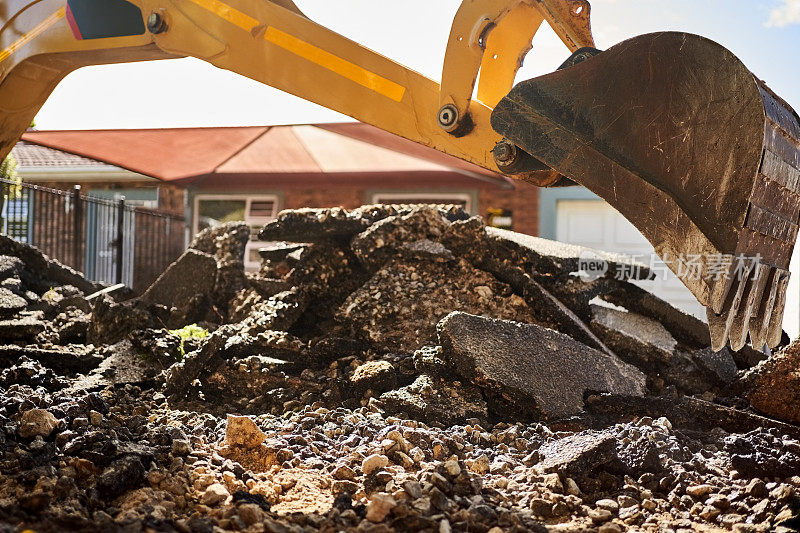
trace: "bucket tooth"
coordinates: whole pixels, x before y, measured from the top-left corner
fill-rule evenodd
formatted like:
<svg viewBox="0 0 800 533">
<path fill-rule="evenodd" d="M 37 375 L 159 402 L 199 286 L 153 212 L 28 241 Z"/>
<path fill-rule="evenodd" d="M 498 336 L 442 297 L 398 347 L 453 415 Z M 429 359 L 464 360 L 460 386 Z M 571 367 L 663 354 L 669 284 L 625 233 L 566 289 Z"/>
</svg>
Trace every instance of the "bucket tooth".
<svg viewBox="0 0 800 533">
<path fill-rule="evenodd" d="M 635 226 L 706 309 L 714 348 L 721 349 L 730 340 L 735 348 L 746 342 L 748 330 L 754 342 L 765 341 L 772 346 L 779 342 L 789 264 L 800 225 L 800 116 L 756 78 L 729 50 L 706 38 L 681 32 L 662 32 L 635 37 L 567 68 L 517 84 L 493 109 L 491 123 L 494 130 L 521 150 L 567 178 L 586 187 L 612 205 Z M 719 275 L 719 258 L 734 263 L 742 259 L 763 263 L 751 280 Z M 699 258 L 700 272 L 678 269 L 673 258 Z"/>
<path fill-rule="evenodd" d="M 786 290 L 789 280 L 789 273 L 784 271 L 779 273 L 779 279 L 777 285 L 776 297 L 768 328 L 767 344 L 771 347 L 775 347 L 780 343 L 783 331 L 782 324 L 786 298 Z"/>
<path fill-rule="evenodd" d="M 751 342 L 754 348 L 761 349 L 766 346 L 769 334 L 769 326 L 777 297 L 779 288 L 779 270 L 771 268 L 768 273 L 763 295 L 757 315 L 751 319 L 750 330 Z"/>
<path fill-rule="evenodd" d="M 724 348 L 729 338 L 733 339 L 735 334 L 734 325 L 741 308 L 746 307 L 745 295 L 749 280 L 750 275 L 753 269 L 753 264 L 749 262 L 743 263 L 741 277 L 733 279 L 731 289 L 721 314 L 717 315 L 709 309 L 707 313 L 713 349 L 718 351 Z"/>
<path fill-rule="evenodd" d="M 763 271 L 769 268 L 767 265 L 756 264 L 748 276 L 742 280 L 742 285 L 744 285 L 744 289 L 738 310 L 734 317 L 729 335 L 731 350 L 738 351 L 747 343 L 747 338 L 749 330 L 749 322 L 754 310 L 754 297 L 757 291 L 758 280 Z"/>
<path fill-rule="evenodd" d="M 759 263 L 756 268 L 756 273 L 752 282 L 749 294 L 747 307 L 748 315 L 744 325 L 744 330 L 743 334 L 745 341 L 742 342 L 738 349 L 744 346 L 748 333 L 749 333 L 752 345 L 760 350 L 765 344 L 765 340 L 759 347 L 756 343 L 757 341 L 753 332 L 758 326 L 759 321 L 763 319 L 763 308 L 766 300 L 768 300 L 768 292 L 765 294 L 774 269 L 767 265 Z"/>
</svg>

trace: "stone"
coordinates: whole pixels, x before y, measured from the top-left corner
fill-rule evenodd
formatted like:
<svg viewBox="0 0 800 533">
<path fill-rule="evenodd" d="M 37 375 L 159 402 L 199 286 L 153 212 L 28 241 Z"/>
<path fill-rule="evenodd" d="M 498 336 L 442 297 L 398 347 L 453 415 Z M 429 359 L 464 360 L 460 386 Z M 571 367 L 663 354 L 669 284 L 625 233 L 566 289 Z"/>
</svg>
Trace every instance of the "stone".
<svg viewBox="0 0 800 533">
<path fill-rule="evenodd" d="M 350 382 L 355 396 L 362 396 L 367 390 L 371 390 L 376 393 L 382 393 L 394 389 L 397 385 L 397 373 L 392 364 L 387 361 L 369 361 L 357 367 L 350 378 Z"/>
<path fill-rule="evenodd" d="M 390 494 L 380 493 L 373 494 L 366 507 L 366 519 L 374 523 L 382 522 L 397 505 L 396 501 Z"/>
<path fill-rule="evenodd" d="M 249 417 L 243 416 L 237 416 L 228 414 L 227 417 L 225 437 L 225 444 L 228 446 L 237 446 L 250 449 L 259 447 L 268 437 Z"/>
<path fill-rule="evenodd" d="M 596 501 L 595 505 L 599 508 L 606 510 L 612 513 L 617 513 L 619 510 L 619 506 L 618 502 L 612 499 L 603 499 Z"/>
<path fill-rule="evenodd" d="M 563 417 L 580 413 L 583 409 L 583 395 L 586 390 L 608 392 L 632 396 L 643 396 L 645 387 L 645 378 L 642 373 L 618 359 L 588 347 L 565 335 L 536 325 L 489 319 L 455 311 L 438 324 L 439 340 L 448 359 L 452 361 L 460 375 L 478 385 L 491 396 L 510 400 L 519 411 L 551 418 Z"/>
<path fill-rule="evenodd" d="M 18 430 L 18 435 L 23 438 L 32 438 L 38 436 L 47 437 L 52 434 L 58 425 L 58 421 L 54 415 L 47 410 L 39 409 L 31 409 L 22 414 Z"/>
<path fill-rule="evenodd" d="M 354 481 L 356 478 L 356 474 L 353 469 L 346 465 L 339 465 L 331 474 L 333 478 L 339 480 L 343 480 Z"/>
<path fill-rule="evenodd" d="M 192 450 L 192 447 L 189 441 L 184 439 L 174 439 L 171 445 L 171 450 L 173 455 L 178 456 L 186 456 L 190 454 Z"/>
<path fill-rule="evenodd" d="M 598 468 L 607 467 L 616 463 L 616 440 L 611 434 L 588 431 L 543 444 L 539 449 L 540 461 L 535 468 L 539 471 L 545 473 L 557 473 L 562 475 L 583 478 Z"/>
<path fill-rule="evenodd" d="M 11 343 L 18 341 L 32 343 L 36 340 L 37 336 L 42 333 L 48 328 L 48 324 L 42 320 L 41 312 L 26 312 L 17 314 L 15 318 L 0 320 L 0 338 L 4 342 Z"/>
<path fill-rule="evenodd" d="M 398 414 L 405 413 L 419 420 L 429 423 L 438 423 L 448 425 L 457 424 L 469 418 L 484 420 L 488 419 L 488 411 L 486 403 L 477 387 L 433 377 L 423 373 L 410 385 L 384 393 L 379 398 L 386 412 Z"/>
<path fill-rule="evenodd" d="M 146 472 L 144 466 L 140 457 L 136 455 L 127 455 L 114 461 L 102 472 L 97 481 L 97 487 L 99 492 L 106 498 L 113 498 L 123 493 L 141 486 L 145 481 L 145 476 Z"/>
<path fill-rule="evenodd" d="M 586 515 L 596 524 L 601 524 L 611 520 L 613 516 L 612 512 L 606 509 L 598 508 L 600 509 L 590 509 Z"/>
<path fill-rule="evenodd" d="M 738 368 L 733 354 L 730 350 L 726 349 L 715 352 L 712 348 L 709 347 L 704 349 L 693 351 L 692 356 L 700 369 L 704 370 L 711 379 L 721 386 L 728 385 L 738 378 Z"/>
<path fill-rule="evenodd" d="M 213 293 L 215 288 L 217 272 L 217 262 L 213 256 L 193 249 L 188 249 L 184 254 L 168 267 L 145 292 L 139 300 L 146 304 L 158 304 L 166 307 L 180 309 L 180 314 L 186 317 L 186 324 L 199 321 L 204 316 L 208 302 L 205 298 Z"/>
<path fill-rule="evenodd" d="M 259 505 L 252 503 L 244 503 L 239 505 L 237 509 L 240 517 L 246 526 L 251 526 L 261 522 L 266 515 Z"/>
<path fill-rule="evenodd" d="M 619 275 L 628 279 L 646 279 L 651 275 L 648 267 L 642 263 L 635 262 L 631 257 L 587 248 L 575 245 L 544 239 L 493 227 L 487 227 L 486 232 L 492 244 L 498 247 L 512 250 L 518 254 L 538 272 L 545 274 L 567 274 L 579 271 L 580 259 L 588 253 L 595 257 L 604 261 L 608 266 L 607 276 Z"/>
<path fill-rule="evenodd" d="M 692 485 L 686 488 L 686 493 L 696 499 L 700 499 L 704 497 L 713 492 L 714 488 L 710 485 L 706 484 L 701 484 L 699 485 Z"/>
<path fill-rule="evenodd" d="M 441 262 L 447 262 L 456 260 L 454 254 L 441 243 L 426 239 L 405 243 L 400 247 L 400 252 L 403 257 L 414 260 L 423 260 Z M 484 297 L 491 297 L 491 290 L 485 287 L 490 293 Z"/>
<path fill-rule="evenodd" d="M 389 459 L 385 455 L 379 454 L 373 454 L 363 459 L 362 464 L 362 472 L 366 475 L 370 475 L 385 467 L 389 464 Z"/>
<path fill-rule="evenodd" d="M 461 472 L 461 468 L 456 460 L 449 460 L 444 462 L 443 466 L 448 475 L 452 477 L 457 477 Z"/>
<path fill-rule="evenodd" d="M 30 286 L 37 294 L 42 294 L 54 286 L 67 285 L 72 285 L 85 294 L 90 294 L 104 288 L 103 284 L 92 282 L 88 280 L 78 272 L 43 254 L 36 248 L 14 240 L 5 235 L 0 235 L 0 256 L 17 258 L 1 262 L 6 266 L 1 269 L 12 276 L 15 272 L 21 275 L 24 282 Z M 30 274 L 35 272 L 35 278 Z"/>
<path fill-rule="evenodd" d="M 766 484 L 760 479 L 756 478 L 751 480 L 745 488 L 745 492 L 749 495 L 755 498 L 763 498 L 767 496 L 768 492 L 766 488 Z"/>
<path fill-rule="evenodd" d="M 23 298 L 6 288 L 0 287 L 0 317 L 5 318 L 9 318 L 23 310 L 28 306 L 28 302 Z"/>
<path fill-rule="evenodd" d="M 639 352 L 638 357 L 645 361 L 652 357 L 669 360 L 678 343 L 661 323 L 642 315 L 617 308 L 613 308 L 602 305 L 590 305 L 593 316 L 591 326 L 599 336 L 617 352 Z"/>
<path fill-rule="evenodd" d="M 621 526 L 613 522 L 606 522 L 597 528 L 598 533 L 620 533 L 622 530 Z"/>
<path fill-rule="evenodd" d="M 388 217 L 371 225 L 362 233 L 352 239 L 351 248 L 360 262 L 373 270 L 378 268 L 407 244 L 438 239 L 445 231 L 449 223 L 436 208 L 429 206 L 415 207 L 409 214 Z M 423 248 L 434 251 L 435 246 L 421 244 L 417 244 L 418 252 L 423 254 Z M 412 254 L 414 250 L 406 250 Z M 441 252 L 437 257 L 442 257 Z"/>
<path fill-rule="evenodd" d="M 226 502 L 231 495 L 225 486 L 219 483 L 213 483 L 206 488 L 200 500 L 202 504 L 206 505 L 213 506 Z"/>
</svg>

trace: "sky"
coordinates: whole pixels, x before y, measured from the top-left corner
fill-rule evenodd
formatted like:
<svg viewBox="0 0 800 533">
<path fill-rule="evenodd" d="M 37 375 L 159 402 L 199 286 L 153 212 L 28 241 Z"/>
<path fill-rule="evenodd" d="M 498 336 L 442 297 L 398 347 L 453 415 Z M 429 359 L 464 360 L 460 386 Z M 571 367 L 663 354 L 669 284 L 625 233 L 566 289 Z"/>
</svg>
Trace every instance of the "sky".
<svg viewBox="0 0 800 533">
<path fill-rule="evenodd" d="M 35 120 L 39 129 L 77 129 L 260 125 L 329 122 L 351 120 L 341 115 L 193 58 L 143 63 L 88 67 L 69 75 L 56 89 Z M 635 35 L 663 30 L 683 31 L 705 35 L 730 49 L 778 94 L 800 110 L 800 60 L 796 59 L 800 41 L 800 0 L 592 0 L 592 25 L 597 46 L 602 50 Z M 451 21 L 461 1 L 457 0 L 294 0 L 310 18 L 433 79 L 439 80 Z M 542 27 L 517 81 L 553 71 L 570 54 L 549 27 Z"/>
</svg>

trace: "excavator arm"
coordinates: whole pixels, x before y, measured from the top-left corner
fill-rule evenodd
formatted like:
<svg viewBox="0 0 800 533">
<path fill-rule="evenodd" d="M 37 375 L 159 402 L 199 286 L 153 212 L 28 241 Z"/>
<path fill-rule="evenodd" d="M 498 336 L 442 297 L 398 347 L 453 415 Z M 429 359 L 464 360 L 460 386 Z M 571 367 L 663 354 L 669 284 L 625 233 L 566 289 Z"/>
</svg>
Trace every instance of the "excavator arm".
<svg viewBox="0 0 800 533">
<path fill-rule="evenodd" d="M 192 56 L 282 90 L 396 134 L 492 170 L 498 170 L 490 151 L 500 138 L 490 127 L 491 107 L 471 99 L 480 67 L 493 72 L 492 77 L 482 81 L 482 91 L 489 95 L 505 95 L 511 87 L 522 58 L 543 20 L 547 20 L 570 49 L 593 44 L 588 22 L 588 3 L 559 0 L 477 0 L 465 2 L 455 17 L 445 62 L 443 86 L 308 19 L 290 0 L 103 0 L 10 0 L 0 12 L 0 157 L 7 153 L 59 81 L 70 72 L 87 65 Z M 462 134 L 453 135 L 439 125 L 440 117 L 450 131 L 468 122 Z M 494 29 L 498 24 L 505 40 L 494 43 Z M 574 3 L 583 13 L 578 17 L 568 11 Z"/>
<path fill-rule="evenodd" d="M 712 340 L 718 350 L 728 341 L 737 349 L 750 337 L 755 346 L 778 343 L 791 253 L 797 234 L 800 205 L 800 120 L 791 108 L 771 92 L 725 49 L 698 36 L 676 33 L 653 34 L 627 41 L 603 53 L 595 49 L 590 26 L 590 4 L 585 0 L 464 0 L 453 21 L 439 84 L 310 20 L 289 0 L 6 0 L 0 7 L 0 158 L 8 153 L 61 79 L 82 66 L 193 56 L 475 164 L 545 187 L 578 182 L 603 197 L 636 225 L 709 312 Z M 546 21 L 573 54 L 559 71 L 514 86 L 516 75 L 538 30 Z M 693 254 L 700 258 L 700 268 L 686 273 L 671 259 Z M 744 275 L 724 261 L 741 256 L 749 258 Z M 711 261 L 721 256 L 724 269 Z"/>
</svg>

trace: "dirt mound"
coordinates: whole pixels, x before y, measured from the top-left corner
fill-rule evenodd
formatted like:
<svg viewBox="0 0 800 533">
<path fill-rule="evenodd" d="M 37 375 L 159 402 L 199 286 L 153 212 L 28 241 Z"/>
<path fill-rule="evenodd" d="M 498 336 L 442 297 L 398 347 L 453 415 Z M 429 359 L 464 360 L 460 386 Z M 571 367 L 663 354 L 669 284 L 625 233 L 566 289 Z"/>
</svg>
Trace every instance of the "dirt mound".
<svg viewBox="0 0 800 533">
<path fill-rule="evenodd" d="M 794 377 L 795 346 L 770 358 L 754 350 L 711 352 L 705 325 L 630 283 L 650 273 L 620 256 L 596 252 L 609 266 L 605 277 L 589 280 L 575 275 L 582 249 L 485 227 L 482 220 L 452 206 L 365 206 L 357 210 L 309 209 L 282 212 L 260 235 L 275 242 L 264 250 L 261 270 L 245 274 L 243 256 L 249 232 L 244 224 L 229 224 L 200 233 L 187 251 L 140 297 L 103 290 L 23 244 L 0 240 L 0 529 L 48 531 L 477 531 L 772 530 L 793 525 L 800 503 L 800 440 Z"/>
</svg>

